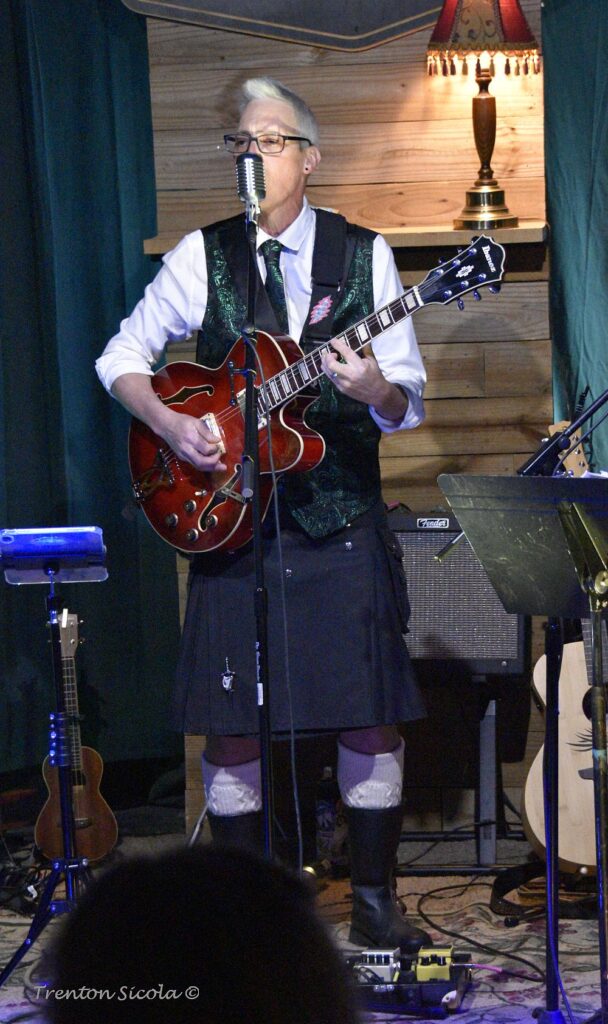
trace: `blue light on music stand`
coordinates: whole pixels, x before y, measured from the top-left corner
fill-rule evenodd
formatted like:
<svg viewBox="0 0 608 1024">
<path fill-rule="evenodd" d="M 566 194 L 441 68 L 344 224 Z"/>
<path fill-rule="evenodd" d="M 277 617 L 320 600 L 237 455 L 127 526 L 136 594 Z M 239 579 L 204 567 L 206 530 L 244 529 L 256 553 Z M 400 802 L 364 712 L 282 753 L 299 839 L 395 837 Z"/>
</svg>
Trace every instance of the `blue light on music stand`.
<svg viewBox="0 0 608 1024">
<path fill-rule="evenodd" d="M 7 582 L 15 585 L 41 583 L 48 583 L 51 578 L 55 583 L 104 581 L 108 576 L 105 561 L 106 550 L 103 541 L 102 528 L 95 526 L 77 527 L 55 527 L 32 529 L 5 529 L 0 532 L 0 564 Z"/>
</svg>

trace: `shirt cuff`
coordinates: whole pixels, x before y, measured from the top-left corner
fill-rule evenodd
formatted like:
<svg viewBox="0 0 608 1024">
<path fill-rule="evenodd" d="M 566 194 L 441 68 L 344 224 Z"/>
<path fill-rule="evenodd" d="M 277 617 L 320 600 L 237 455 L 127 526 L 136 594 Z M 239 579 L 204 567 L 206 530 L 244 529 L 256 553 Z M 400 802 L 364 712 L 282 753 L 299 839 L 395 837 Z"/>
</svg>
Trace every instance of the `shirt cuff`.
<svg viewBox="0 0 608 1024">
<path fill-rule="evenodd" d="M 385 433 L 391 433 L 403 429 L 411 429 L 416 427 L 422 423 L 424 419 L 424 409 L 422 397 L 416 392 L 399 383 L 398 385 L 408 397 L 408 405 L 404 415 L 401 420 L 392 420 L 384 417 L 372 406 L 369 407 L 370 413 L 379 428 Z"/>
</svg>

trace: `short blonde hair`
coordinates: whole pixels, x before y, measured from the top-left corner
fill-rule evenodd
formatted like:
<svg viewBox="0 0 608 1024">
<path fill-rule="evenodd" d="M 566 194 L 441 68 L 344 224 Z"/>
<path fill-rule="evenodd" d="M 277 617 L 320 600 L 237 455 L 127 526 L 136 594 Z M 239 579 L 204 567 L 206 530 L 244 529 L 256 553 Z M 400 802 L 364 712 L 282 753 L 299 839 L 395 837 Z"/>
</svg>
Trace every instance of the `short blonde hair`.
<svg viewBox="0 0 608 1024">
<path fill-rule="evenodd" d="M 238 98 L 239 113 L 242 113 L 247 104 L 253 100 L 268 99 L 280 100 L 289 104 L 294 112 L 298 130 L 304 136 L 314 145 L 319 145 L 319 130 L 316 118 L 306 103 L 296 94 L 280 82 L 270 77 L 265 76 L 246 80 L 241 86 Z M 300 143 L 301 148 L 306 148 L 304 143 Z"/>
</svg>

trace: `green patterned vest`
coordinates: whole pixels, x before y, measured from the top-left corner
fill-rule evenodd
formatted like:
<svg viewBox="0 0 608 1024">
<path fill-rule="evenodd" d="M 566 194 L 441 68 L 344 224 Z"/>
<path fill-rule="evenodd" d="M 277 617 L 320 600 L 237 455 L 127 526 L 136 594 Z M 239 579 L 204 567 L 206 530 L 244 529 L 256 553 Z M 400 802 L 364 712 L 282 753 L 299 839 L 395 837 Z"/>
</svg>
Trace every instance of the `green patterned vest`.
<svg viewBox="0 0 608 1024">
<path fill-rule="evenodd" d="M 341 394 L 323 374 L 319 382 L 319 398 L 307 409 L 306 422 L 322 435 L 326 443 L 326 454 L 321 463 L 309 472 L 283 474 L 280 485 L 281 500 L 298 524 L 312 537 L 321 538 L 343 527 L 377 503 L 381 496 L 378 450 L 381 432 L 371 417 L 367 405 Z M 197 361 L 211 367 L 219 367 L 239 336 L 246 314 L 247 249 L 242 215 L 204 228 L 209 284 L 208 304 L 198 337 Z M 374 236 L 369 230 L 349 225 L 349 230 L 355 233 L 355 245 L 346 283 L 335 313 L 332 335 L 336 336 L 373 311 L 372 255 Z M 257 327 L 272 334 L 279 333 L 260 278 L 258 285 L 256 312 Z M 303 339 L 299 346 L 307 353 L 314 345 Z"/>
</svg>

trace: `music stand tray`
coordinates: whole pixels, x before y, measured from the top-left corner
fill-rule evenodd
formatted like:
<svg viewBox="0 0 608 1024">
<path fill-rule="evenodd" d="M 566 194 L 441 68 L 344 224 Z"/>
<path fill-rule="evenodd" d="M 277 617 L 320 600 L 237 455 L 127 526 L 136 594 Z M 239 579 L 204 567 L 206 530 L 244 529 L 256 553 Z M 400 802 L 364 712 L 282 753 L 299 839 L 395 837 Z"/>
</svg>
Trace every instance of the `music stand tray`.
<svg viewBox="0 0 608 1024">
<path fill-rule="evenodd" d="M 497 477 L 442 474 L 438 482 L 476 555 L 484 567 L 506 611 L 568 619 L 589 618 L 589 601 L 581 588 L 574 561 L 568 548 L 558 512 L 561 502 L 581 503 L 595 520 L 604 520 L 608 534 L 608 479 L 529 477 Z"/>
</svg>

